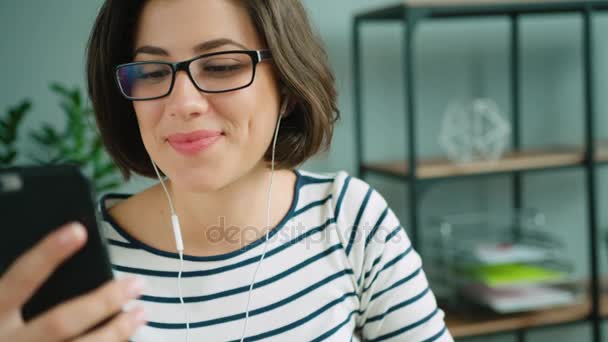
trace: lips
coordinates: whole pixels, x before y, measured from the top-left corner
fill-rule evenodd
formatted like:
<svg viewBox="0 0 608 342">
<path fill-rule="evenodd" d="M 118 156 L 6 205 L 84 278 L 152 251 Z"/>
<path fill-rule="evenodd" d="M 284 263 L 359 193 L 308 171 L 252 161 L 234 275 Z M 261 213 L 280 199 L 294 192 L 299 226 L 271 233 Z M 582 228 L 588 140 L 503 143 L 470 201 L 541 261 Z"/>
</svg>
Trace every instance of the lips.
<svg viewBox="0 0 608 342">
<path fill-rule="evenodd" d="M 210 147 L 224 135 L 220 131 L 200 130 L 194 132 L 173 134 L 167 137 L 168 143 L 178 152 L 187 155 L 191 155 L 196 154 Z"/>
</svg>

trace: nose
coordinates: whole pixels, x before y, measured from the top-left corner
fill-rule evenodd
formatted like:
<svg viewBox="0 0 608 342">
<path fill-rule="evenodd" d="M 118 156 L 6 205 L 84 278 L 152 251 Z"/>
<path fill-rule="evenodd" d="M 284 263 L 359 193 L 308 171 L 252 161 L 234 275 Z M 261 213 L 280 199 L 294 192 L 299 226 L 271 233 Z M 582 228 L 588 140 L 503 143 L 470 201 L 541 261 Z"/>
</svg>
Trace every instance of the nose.
<svg viewBox="0 0 608 342">
<path fill-rule="evenodd" d="M 200 116 L 208 110 L 209 106 L 208 100 L 205 94 L 198 90 L 189 77 L 186 72 L 180 71 L 175 74 L 175 82 L 172 90 L 168 98 L 168 101 L 165 109 L 169 115 L 182 117 L 186 119 Z"/>
</svg>

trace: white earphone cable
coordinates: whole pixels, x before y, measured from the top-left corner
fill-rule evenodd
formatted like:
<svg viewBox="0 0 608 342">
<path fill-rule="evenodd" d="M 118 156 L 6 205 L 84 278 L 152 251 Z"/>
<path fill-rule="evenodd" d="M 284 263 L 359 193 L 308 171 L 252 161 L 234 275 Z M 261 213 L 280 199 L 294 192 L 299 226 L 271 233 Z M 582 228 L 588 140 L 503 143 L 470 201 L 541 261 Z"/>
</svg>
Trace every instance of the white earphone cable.
<svg viewBox="0 0 608 342">
<path fill-rule="evenodd" d="M 154 161 L 152 161 L 152 164 L 155 171 L 162 187 L 165 193 L 169 203 L 170 209 L 172 215 L 175 215 L 175 210 L 171 197 L 163 180 Z"/>
<path fill-rule="evenodd" d="M 181 230 L 179 226 L 179 221 L 177 216 L 175 210 L 171 197 L 157 168 L 156 164 L 152 160 L 152 164 L 155 171 L 168 200 L 171 212 L 172 220 L 172 226 L 174 233 L 176 237 L 176 242 L 180 260 L 180 266 L 177 281 L 178 295 L 185 315 L 186 325 L 186 342 L 189 342 L 190 334 L 190 329 L 189 314 L 184 302 L 182 293 L 181 280 L 183 269 L 183 244 L 181 240 Z"/>
<path fill-rule="evenodd" d="M 274 166 L 276 145 L 281 119 L 286 109 L 287 101 L 283 101 L 276 125 L 274 134 L 272 147 L 271 168 L 270 180 L 267 195 L 267 199 L 266 232 L 263 252 L 255 270 L 248 294 L 245 320 L 240 341 L 243 342 L 246 333 L 249 314 L 249 309 L 252 291 L 258 271 L 265 256 L 270 229 L 271 200 L 274 171 Z M 174 205 L 168 190 L 162 178 L 154 161 L 151 159 L 153 167 L 167 198 L 170 206 L 172 226 L 180 260 L 180 264 L 177 282 L 178 293 L 182 307 L 184 311 L 186 322 L 186 341 L 189 342 L 190 334 L 190 325 L 188 312 L 183 299 L 181 284 L 181 280 L 183 269 L 183 243 L 181 235 L 181 229 Z"/>
<path fill-rule="evenodd" d="M 280 125 L 281 120 L 284 112 L 284 108 L 282 108 L 277 122 L 274 136 L 273 141 L 271 163 L 271 172 L 269 185 L 268 189 L 267 200 L 266 230 L 267 228 L 263 252 L 255 270 L 252 281 L 249 288 L 245 320 L 242 335 L 240 341 L 243 342 L 246 332 L 249 315 L 249 309 L 252 291 L 258 271 L 263 260 L 267 249 L 267 243 L 269 235 L 270 229 L 270 221 L 271 195 L 273 180 L 275 155 L 276 143 Z"/>
</svg>

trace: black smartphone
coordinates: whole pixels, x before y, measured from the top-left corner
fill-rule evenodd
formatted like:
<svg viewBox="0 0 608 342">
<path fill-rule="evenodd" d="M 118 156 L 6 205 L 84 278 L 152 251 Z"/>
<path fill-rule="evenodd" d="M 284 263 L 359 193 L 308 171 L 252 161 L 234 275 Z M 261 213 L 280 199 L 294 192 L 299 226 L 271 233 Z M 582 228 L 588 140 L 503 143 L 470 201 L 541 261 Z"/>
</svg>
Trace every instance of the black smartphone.
<svg viewBox="0 0 608 342">
<path fill-rule="evenodd" d="M 70 165 L 21 167 L 0 169 L 0 221 L 2 225 L 2 236 L 0 240 L 0 275 L 4 273 L 13 261 L 36 244 L 40 240 L 54 230 L 67 223 L 76 221 L 82 223 L 87 229 L 87 242 L 82 248 L 67 260 L 55 271 L 22 308 L 23 319 L 27 321 L 62 302 L 95 289 L 113 278 L 112 270 L 105 243 L 98 228 L 97 214 L 92 189 L 87 180 L 76 166 Z"/>
</svg>

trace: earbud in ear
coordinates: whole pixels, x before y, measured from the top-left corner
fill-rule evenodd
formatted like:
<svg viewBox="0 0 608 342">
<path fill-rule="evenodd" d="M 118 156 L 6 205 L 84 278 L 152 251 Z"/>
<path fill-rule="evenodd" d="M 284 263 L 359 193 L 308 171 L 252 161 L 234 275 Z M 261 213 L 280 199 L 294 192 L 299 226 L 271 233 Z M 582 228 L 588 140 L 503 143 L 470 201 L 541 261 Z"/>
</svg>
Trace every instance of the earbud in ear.
<svg viewBox="0 0 608 342">
<path fill-rule="evenodd" d="M 283 97 L 280 109 L 279 115 L 282 116 L 286 115 L 286 112 L 289 101 L 287 97 Z"/>
</svg>

